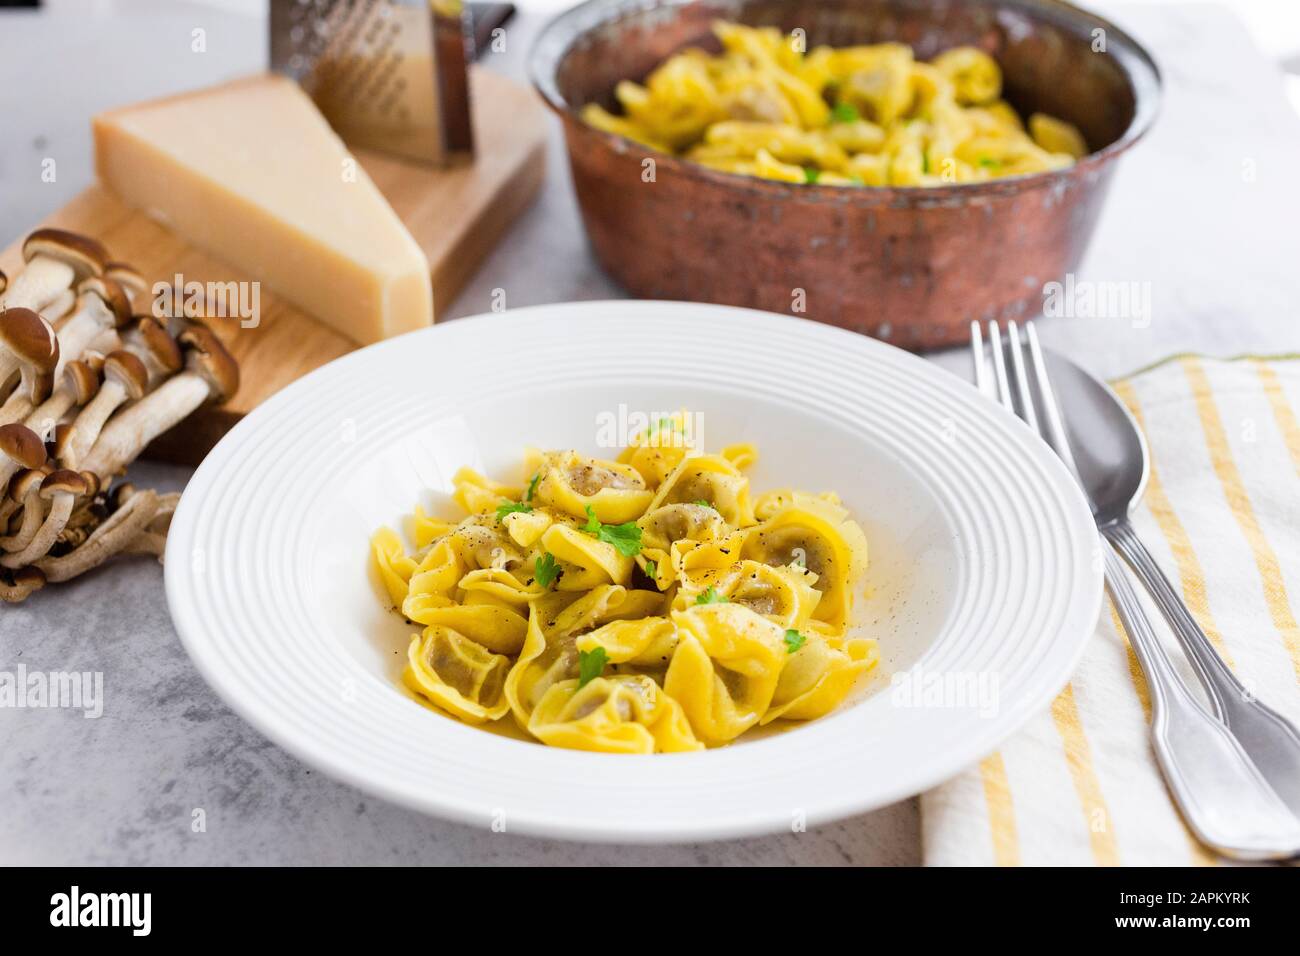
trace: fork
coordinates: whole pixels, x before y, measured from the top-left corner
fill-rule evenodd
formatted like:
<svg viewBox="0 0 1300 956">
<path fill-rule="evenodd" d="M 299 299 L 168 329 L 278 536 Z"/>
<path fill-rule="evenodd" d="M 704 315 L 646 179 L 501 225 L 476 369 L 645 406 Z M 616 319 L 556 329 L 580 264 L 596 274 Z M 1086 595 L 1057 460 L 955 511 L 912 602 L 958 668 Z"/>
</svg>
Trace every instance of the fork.
<svg viewBox="0 0 1300 956">
<path fill-rule="evenodd" d="M 1199 840 L 1225 856 L 1245 860 L 1283 859 L 1300 854 L 1300 823 L 1273 790 L 1229 729 L 1199 703 L 1177 671 L 1151 626 L 1116 547 L 1099 530 L 1098 543 L 1103 560 L 1106 586 L 1150 689 L 1152 745 L 1169 788 L 1187 824 Z M 1015 322 L 1007 322 L 1006 346 L 996 321 L 988 325 L 992 373 L 986 365 L 979 322 L 971 322 L 971 343 L 978 388 L 1028 425 L 1053 449 L 1087 496 L 1088 491 L 1077 468 L 1034 325 L 1026 324 L 1024 342 Z"/>
</svg>

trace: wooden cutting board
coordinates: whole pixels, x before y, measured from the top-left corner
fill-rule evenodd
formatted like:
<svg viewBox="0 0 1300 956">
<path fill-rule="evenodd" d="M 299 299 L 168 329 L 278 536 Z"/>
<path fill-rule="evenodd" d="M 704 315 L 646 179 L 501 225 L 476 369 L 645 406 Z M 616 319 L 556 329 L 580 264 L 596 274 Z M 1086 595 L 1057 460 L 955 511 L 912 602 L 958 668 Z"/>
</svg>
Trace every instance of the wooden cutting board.
<svg viewBox="0 0 1300 956">
<path fill-rule="evenodd" d="M 535 196 L 544 178 L 546 125 L 545 108 L 532 90 L 480 67 L 470 68 L 476 152 L 473 164 L 446 169 L 429 169 L 381 154 L 358 150 L 355 155 L 423 249 L 430 266 L 435 316 L 444 311 L 512 222 Z M 288 383 L 357 347 L 353 342 L 261 289 L 261 319 L 256 329 L 240 329 L 237 319 L 209 319 L 241 366 L 241 387 L 224 406 L 202 409 L 151 445 L 144 456 L 195 465 L 238 420 Z M 151 284 L 182 274 L 188 283 L 252 279 L 192 245 L 139 211 L 120 202 L 102 186 L 93 185 L 42 223 L 90 235 L 105 243 L 113 258 L 133 264 Z M 0 254 L 0 267 L 12 277 L 22 270 L 21 237 Z"/>
</svg>

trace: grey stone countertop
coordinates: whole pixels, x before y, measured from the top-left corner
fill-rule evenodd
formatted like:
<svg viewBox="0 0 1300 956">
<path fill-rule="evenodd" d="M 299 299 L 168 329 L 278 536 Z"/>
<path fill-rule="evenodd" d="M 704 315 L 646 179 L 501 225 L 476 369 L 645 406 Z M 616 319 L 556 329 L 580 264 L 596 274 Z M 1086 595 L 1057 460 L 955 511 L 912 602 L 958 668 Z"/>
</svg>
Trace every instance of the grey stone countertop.
<svg viewBox="0 0 1300 956">
<path fill-rule="evenodd" d="M 922 860 L 917 800 L 803 833 L 716 843 L 654 847 L 593 846 L 485 832 L 406 811 L 329 779 L 268 742 L 221 702 L 194 671 L 170 623 L 157 563 L 133 558 L 0 611 L 0 671 L 90 671 L 104 674 L 103 715 L 91 720 L 74 710 L 0 709 L 0 863 L 63 864 L 915 864 Z M 1226 8 L 1209 5 L 1149 6 L 1112 3 L 1100 5 L 1153 50 L 1165 72 L 1166 98 L 1157 128 L 1123 162 L 1079 279 L 1146 283 L 1152 299 L 1149 316 L 1108 319 L 1056 319 L 1042 324 L 1043 338 L 1105 375 L 1119 375 L 1178 350 L 1225 354 L 1297 350 L 1300 125 L 1284 100 L 1279 70 L 1253 46 L 1244 28 Z M 0 241 L 9 242 L 84 187 L 92 178 L 88 117 L 101 108 L 206 84 L 263 66 L 263 25 L 254 18 L 144 2 L 101 20 L 90 5 L 82 16 L 0 12 L 0 84 L 27 89 L 29 98 L 17 114 L 8 113 L 0 150 Z M 504 289 L 510 306 L 622 295 L 593 263 L 585 242 L 556 125 L 546 188 L 453 304 L 453 317 L 489 311 L 495 289 Z M 506 51 L 487 60 L 490 67 L 521 77 L 524 51 L 543 18 L 529 13 L 509 25 Z M 187 470 L 141 462 L 131 472 L 137 483 L 183 489 Z M 46 156 L 58 161 L 57 181 L 44 184 L 38 170 Z M 191 30 L 207 30 L 207 54 L 190 52 Z M 936 357 L 957 368 L 961 355 Z"/>
</svg>

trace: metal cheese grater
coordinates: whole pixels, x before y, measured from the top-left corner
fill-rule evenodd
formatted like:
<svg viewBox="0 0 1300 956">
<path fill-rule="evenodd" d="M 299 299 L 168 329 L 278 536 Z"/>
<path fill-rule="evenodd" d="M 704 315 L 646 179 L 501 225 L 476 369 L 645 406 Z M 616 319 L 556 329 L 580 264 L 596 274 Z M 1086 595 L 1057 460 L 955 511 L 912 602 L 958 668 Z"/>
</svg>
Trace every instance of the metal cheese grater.
<svg viewBox="0 0 1300 956">
<path fill-rule="evenodd" d="M 468 96 L 467 45 L 471 42 L 465 31 L 462 0 L 271 0 L 271 68 L 295 79 L 303 86 L 341 137 L 351 145 L 372 148 L 435 165 L 445 165 L 470 158 L 473 146 Z"/>
</svg>

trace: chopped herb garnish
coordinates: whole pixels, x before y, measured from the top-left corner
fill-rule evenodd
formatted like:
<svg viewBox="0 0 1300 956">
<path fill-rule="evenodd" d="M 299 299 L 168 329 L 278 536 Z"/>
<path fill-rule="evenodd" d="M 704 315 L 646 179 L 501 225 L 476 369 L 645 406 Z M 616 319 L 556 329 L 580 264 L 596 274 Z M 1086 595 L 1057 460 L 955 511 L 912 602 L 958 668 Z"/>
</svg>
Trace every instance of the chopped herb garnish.
<svg viewBox="0 0 1300 956">
<path fill-rule="evenodd" d="M 698 499 L 692 503 L 698 506 L 710 508 L 713 508 L 713 506 L 708 500 L 704 499 Z"/>
<path fill-rule="evenodd" d="M 626 557 L 633 557 L 641 551 L 641 543 L 642 529 L 631 521 L 618 525 L 602 525 L 598 535 L 599 540 L 609 543 L 622 555 Z"/>
<path fill-rule="evenodd" d="M 842 102 L 835 105 L 831 112 L 831 122 L 838 123 L 854 122 L 861 119 L 861 115 L 857 109 L 851 104 Z"/>
<path fill-rule="evenodd" d="M 806 637 L 794 629 L 786 629 L 784 638 L 787 648 L 787 653 L 792 654 L 801 648 L 806 641 Z"/>
<path fill-rule="evenodd" d="M 646 576 L 653 580 L 657 579 L 657 562 L 654 560 L 647 560 L 645 564 L 645 572 Z"/>
<path fill-rule="evenodd" d="M 697 596 L 695 603 L 697 605 L 706 605 L 724 603 L 730 603 L 729 598 L 725 595 L 718 593 L 714 585 L 710 585 L 704 592 Z"/>
<path fill-rule="evenodd" d="M 820 171 L 813 167 L 805 167 L 803 170 L 806 184 L 816 184 L 820 176 Z"/>
<path fill-rule="evenodd" d="M 928 153 L 922 151 L 922 169 L 923 173 L 928 174 L 930 173 L 931 169 Z"/>
<path fill-rule="evenodd" d="M 631 521 L 616 525 L 603 524 L 596 518 L 593 506 L 587 505 L 586 510 L 588 520 L 581 530 L 596 537 L 600 541 L 610 544 L 624 557 L 632 557 L 640 553 L 642 530 L 635 522 Z"/>
<path fill-rule="evenodd" d="M 602 647 L 598 646 L 593 651 L 579 651 L 579 678 L 578 689 L 580 689 L 592 680 L 600 676 L 604 670 L 608 660 L 607 651 Z"/>
<path fill-rule="evenodd" d="M 677 427 L 672 418 L 666 417 L 661 417 L 656 423 L 646 428 L 644 437 L 649 438 L 655 433 L 661 430 L 666 430 L 675 432 Z"/>
<path fill-rule="evenodd" d="M 992 168 L 1001 165 L 999 160 L 985 156 L 978 159 L 978 165 L 987 168 Z"/>
<path fill-rule="evenodd" d="M 544 588 L 548 588 L 557 578 L 559 571 L 559 565 L 554 556 L 548 552 L 544 552 L 535 560 L 534 569 L 534 576 L 537 582 Z"/>
<path fill-rule="evenodd" d="M 533 510 L 531 505 L 521 502 L 512 502 L 499 505 L 496 510 L 496 519 L 498 522 L 503 521 L 506 516 L 513 513 L 529 513 Z"/>
<path fill-rule="evenodd" d="M 540 480 L 540 473 L 536 473 L 531 477 L 524 500 L 530 503 L 533 499 Z"/>
</svg>

